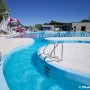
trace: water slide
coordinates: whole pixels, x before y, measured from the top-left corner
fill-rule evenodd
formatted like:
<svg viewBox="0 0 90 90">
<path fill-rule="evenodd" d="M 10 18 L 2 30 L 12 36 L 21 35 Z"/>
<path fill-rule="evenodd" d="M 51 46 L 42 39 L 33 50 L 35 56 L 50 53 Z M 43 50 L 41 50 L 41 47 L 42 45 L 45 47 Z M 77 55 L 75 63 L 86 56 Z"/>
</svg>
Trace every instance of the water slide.
<svg viewBox="0 0 90 90">
<path fill-rule="evenodd" d="M 1 21 L 0 26 L 0 30 L 1 30 L 9 34 L 13 33 L 12 34 L 14 33 L 12 32 L 16 32 L 19 28 L 20 30 L 21 25 L 20 27 L 20 20 L 12 18 L 9 18 L 5 19 L 5 18 Z"/>
</svg>

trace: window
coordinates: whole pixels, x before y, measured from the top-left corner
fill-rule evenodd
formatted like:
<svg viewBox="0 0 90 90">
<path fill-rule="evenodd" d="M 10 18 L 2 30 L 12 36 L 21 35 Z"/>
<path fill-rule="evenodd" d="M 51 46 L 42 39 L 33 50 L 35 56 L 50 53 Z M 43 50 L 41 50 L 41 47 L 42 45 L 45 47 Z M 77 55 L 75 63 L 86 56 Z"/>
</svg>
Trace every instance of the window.
<svg viewBox="0 0 90 90">
<path fill-rule="evenodd" d="M 86 26 L 81 26 L 81 31 L 86 31 Z"/>
<path fill-rule="evenodd" d="M 76 31 L 76 26 L 74 26 L 73 30 Z"/>
</svg>

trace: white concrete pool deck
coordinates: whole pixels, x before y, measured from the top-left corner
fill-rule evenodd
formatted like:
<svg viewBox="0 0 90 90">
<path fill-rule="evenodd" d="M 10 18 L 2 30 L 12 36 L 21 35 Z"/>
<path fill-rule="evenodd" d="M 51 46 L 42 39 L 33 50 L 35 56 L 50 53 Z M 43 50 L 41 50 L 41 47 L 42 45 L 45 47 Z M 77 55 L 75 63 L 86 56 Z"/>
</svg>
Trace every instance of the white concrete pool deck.
<svg viewBox="0 0 90 90">
<path fill-rule="evenodd" d="M 46 40 L 53 41 L 58 41 L 71 40 L 76 40 L 80 41 L 78 40 L 85 41 L 90 41 L 90 37 L 55 37 L 51 38 L 45 38 Z"/>
<path fill-rule="evenodd" d="M 90 44 L 86 43 L 63 43 L 63 61 L 57 62 L 58 61 L 53 61 L 50 60 L 56 60 L 53 58 L 48 58 L 47 56 L 46 61 L 47 63 L 48 62 L 48 63 L 53 65 L 56 67 L 61 67 L 69 69 L 73 71 L 80 72 L 80 73 L 89 74 L 90 76 Z M 90 37 L 85 37 L 87 38 L 83 37 L 77 37 L 79 38 L 75 37 L 71 37 L 67 38 L 66 37 L 64 38 L 46 38 L 46 40 L 54 41 L 59 40 L 63 41 L 64 40 L 79 40 L 90 41 Z M 60 60 L 61 58 L 61 44 L 59 44 L 56 49 L 55 52 L 55 56 L 58 56 Z M 51 44 L 46 48 L 45 52 L 46 54 L 51 52 L 51 51 L 53 48 L 54 47 L 53 44 Z M 42 47 L 39 52 L 41 52 L 39 53 L 43 55 L 41 55 L 43 58 L 47 55 L 41 53 L 43 53 L 43 51 L 44 47 Z M 51 62 L 50 62 L 47 61 L 52 61 Z"/>
<path fill-rule="evenodd" d="M 8 38 L 1 37 L 0 40 L 0 51 L 2 54 L 2 56 L 4 56 L 9 52 L 18 47 L 29 44 L 33 44 L 34 42 L 34 40 L 29 38 L 12 38 L 8 39 Z M 6 83 L 3 73 L 3 65 L 4 61 L 3 58 L 0 62 L 1 66 L 0 64 L 0 90 L 9 90 L 9 89 Z"/>
</svg>

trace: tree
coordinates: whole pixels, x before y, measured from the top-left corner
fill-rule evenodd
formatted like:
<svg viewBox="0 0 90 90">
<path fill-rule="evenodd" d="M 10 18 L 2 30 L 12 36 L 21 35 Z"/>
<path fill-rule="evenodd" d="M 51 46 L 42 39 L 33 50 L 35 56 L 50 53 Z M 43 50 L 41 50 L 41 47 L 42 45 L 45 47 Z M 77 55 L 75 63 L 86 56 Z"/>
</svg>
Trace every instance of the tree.
<svg viewBox="0 0 90 90">
<path fill-rule="evenodd" d="M 55 25 L 56 21 L 52 20 L 51 21 L 49 24 L 51 25 Z"/>
<path fill-rule="evenodd" d="M 61 23 L 53 20 L 50 22 L 50 25 L 54 25 L 56 29 L 57 28 L 59 28 L 63 25 Z"/>
<path fill-rule="evenodd" d="M 84 19 L 80 21 L 82 22 L 90 22 L 90 16 L 88 16 L 87 19 Z"/>
<path fill-rule="evenodd" d="M 43 29 L 42 28 L 42 24 L 35 24 L 35 28 L 39 30 Z"/>
<path fill-rule="evenodd" d="M 49 23 L 45 23 L 42 25 L 49 25 Z"/>
<path fill-rule="evenodd" d="M 6 0 L 0 0 L 0 21 L 3 19 L 3 15 L 1 13 L 6 12 L 4 11 L 9 10 L 6 2 L 4 1 Z"/>
<path fill-rule="evenodd" d="M 85 20 L 81 20 L 81 22 L 90 22 L 90 20 L 84 19 Z"/>
</svg>

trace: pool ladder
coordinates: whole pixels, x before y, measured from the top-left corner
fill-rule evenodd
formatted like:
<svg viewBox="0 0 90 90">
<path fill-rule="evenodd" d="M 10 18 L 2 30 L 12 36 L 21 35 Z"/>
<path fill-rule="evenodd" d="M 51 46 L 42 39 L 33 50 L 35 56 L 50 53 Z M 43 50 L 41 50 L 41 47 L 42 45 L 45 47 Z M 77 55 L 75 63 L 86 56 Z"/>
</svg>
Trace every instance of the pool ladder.
<svg viewBox="0 0 90 90">
<path fill-rule="evenodd" d="M 50 75 L 50 68 L 48 66 L 44 66 L 44 73 L 48 78 Z"/>
<path fill-rule="evenodd" d="M 50 41 L 48 45 L 43 49 L 43 53 L 41 53 L 47 56 L 44 57 L 44 59 L 45 61 L 47 57 L 48 58 L 52 59 L 52 58 L 54 59 L 46 62 L 57 61 L 58 62 L 63 61 L 63 42 L 61 42 L 61 45 L 62 45 L 61 50 L 61 59 L 57 56 L 55 55 L 55 50 L 60 43 L 60 42 L 56 41 Z M 46 48 L 53 42 L 54 44 L 53 43 L 54 47 L 50 54 L 48 53 L 46 54 L 45 52 Z M 41 55 L 40 53 L 39 57 Z M 53 54 L 54 52 L 54 55 L 51 54 Z"/>
</svg>

